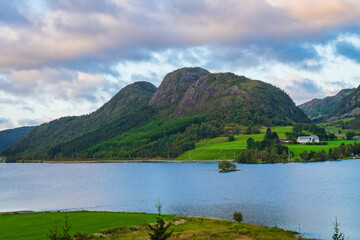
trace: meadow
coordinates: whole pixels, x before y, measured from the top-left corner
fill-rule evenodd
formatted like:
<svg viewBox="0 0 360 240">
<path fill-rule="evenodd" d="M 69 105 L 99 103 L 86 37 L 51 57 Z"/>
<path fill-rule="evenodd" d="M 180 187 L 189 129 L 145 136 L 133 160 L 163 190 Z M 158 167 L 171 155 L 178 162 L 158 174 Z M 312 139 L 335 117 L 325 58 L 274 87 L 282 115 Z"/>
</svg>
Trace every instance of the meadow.
<svg viewBox="0 0 360 240">
<path fill-rule="evenodd" d="M 18 240 L 47 239 L 46 236 L 55 221 L 61 232 L 61 227 L 64 223 L 64 217 L 68 216 L 68 221 L 71 226 L 71 234 L 78 232 L 91 234 L 99 233 L 103 236 L 97 236 L 92 239 L 148 239 L 148 230 L 145 223 L 155 222 L 155 214 L 133 213 L 103 212 L 96 212 L 78 211 L 76 212 L 55 212 L 0 215 L 0 235 L 2 240 Z M 289 240 L 298 239 L 295 232 L 273 227 L 268 227 L 234 222 L 225 220 L 201 218 L 197 217 L 184 217 L 165 215 L 164 218 L 173 222 L 171 229 L 173 233 L 170 239 L 233 239 L 244 240 L 248 239 L 261 240 L 269 239 L 278 240 Z"/>
<path fill-rule="evenodd" d="M 135 226 L 145 222 L 155 222 L 157 215 L 153 214 L 139 213 L 104 212 L 81 211 L 76 211 L 72 212 L 53 212 L 33 213 L 19 214 L 21 213 L 9 214 L 0 214 L 0 240 L 37 240 L 46 239 L 50 229 L 52 229 L 55 223 L 60 231 L 65 221 L 65 217 L 68 217 L 68 221 L 71 226 L 70 233 L 74 234 L 78 232 L 93 234 L 105 229 L 114 228 L 121 226 Z M 168 215 L 164 217 L 169 220 L 175 216 Z"/>
<path fill-rule="evenodd" d="M 235 141 L 229 142 L 227 137 L 219 137 L 211 139 L 206 139 L 201 141 L 196 144 L 196 148 L 188 151 L 176 158 L 176 160 L 190 161 L 197 160 L 233 160 L 237 156 L 243 151 L 246 150 L 247 142 L 247 138 L 252 138 L 258 141 L 264 140 L 263 139 L 266 129 L 265 127 L 260 129 L 260 134 L 243 134 L 235 136 Z M 331 147 L 338 147 L 341 143 L 348 144 L 352 144 L 355 142 L 352 140 L 337 140 L 333 141 L 327 141 L 329 145 L 315 145 L 293 144 L 286 144 L 289 148 L 294 154 L 294 158 L 300 158 L 300 153 L 304 151 L 320 151 L 324 149 L 327 153 Z M 286 132 L 292 132 L 292 126 L 277 126 L 275 127 L 271 127 L 271 130 L 277 132 L 278 136 L 283 139 L 286 139 Z M 306 134 L 313 135 L 307 131 L 302 131 Z"/>
</svg>

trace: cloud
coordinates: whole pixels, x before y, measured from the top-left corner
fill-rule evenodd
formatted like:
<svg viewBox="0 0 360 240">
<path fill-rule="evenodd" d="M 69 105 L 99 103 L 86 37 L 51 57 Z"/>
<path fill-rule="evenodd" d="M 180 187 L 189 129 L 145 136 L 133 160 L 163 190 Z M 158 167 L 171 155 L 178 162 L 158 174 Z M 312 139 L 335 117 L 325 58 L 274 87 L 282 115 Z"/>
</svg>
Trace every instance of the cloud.
<svg viewBox="0 0 360 240">
<path fill-rule="evenodd" d="M 310 99 L 317 98 L 321 98 L 325 96 L 325 93 L 324 89 L 317 84 L 316 81 L 307 78 L 303 78 L 297 74 L 292 73 L 288 75 L 288 79 L 282 81 L 282 86 L 285 91 L 292 97 L 295 103 L 302 103 L 309 100 Z"/>
<path fill-rule="evenodd" d="M 0 23 L 7 24 L 25 24 L 29 23 L 27 18 L 25 17 L 21 11 L 21 9 L 22 1 L 18 0 L 10 0 L 12 1 L 4 0 L 0 0 Z"/>
<path fill-rule="evenodd" d="M 336 49 L 337 53 L 358 63 L 360 63 L 360 48 L 355 47 L 352 43 L 344 41 L 341 41 L 336 44 Z"/>
<path fill-rule="evenodd" d="M 322 1 L 302 3 L 287 3 L 290 1 L 280 1 L 276 4 L 262 0 L 246 1 L 221 0 L 215 1 L 197 0 L 190 3 L 185 1 L 109 1 L 89 1 L 79 0 L 75 1 L 64 0 L 60 1 L 50 1 L 45 17 L 32 19 L 31 26 L 6 26 L 0 30 L 0 36 L 1 48 L 0 67 L 7 68 L 35 68 L 72 61 L 76 62 L 81 60 L 80 65 L 84 62 L 111 63 L 122 60 L 141 59 L 148 57 L 147 52 L 161 49 L 209 45 L 220 47 L 244 48 L 248 51 L 260 49 L 265 49 L 269 52 L 278 53 L 278 61 L 296 61 L 305 57 L 314 57 L 314 51 L 310 48 L 302 47 L 298 43 L 305 40 L 314 39 L 315 34 L 326 35 L 332 34 L 337 28 L 346 26 L 359 19 L 360 11 L 356 1 L 349 1 L 331 0 L 329 6 L 327 1 Z"/>
<path fill-rule="evenodd" d="M 69 106 L 61 109 L 72 108 L 74 102 L 79 102 L 97 106 L 128 83 L 141 80 L 150 81 L 157 86 L 165 74 L 171 70 L 185 66 L 199 66 L 215 71 L 228 71 L 237 70 L 241 72 L 251 69 L 258 76 L 255 70 L 272 72 L 274 65 L 286 65 L 290 72 L 307 72 L 299 77 L 285 77 L 281 72 L 276 83 L 283 84 L 284 79 L 288 79 L 286 87 L 298 101 L 302 101 L 294 89 L 298 87 L 309 93 L 312 81 L 316 96 L 327 91 L 316 87 L 314 73 L 319 73 L 331 58 L 319 51 L 319 45 L 327 45 L 343 33 L 359 36 L 360 2 L 356 0 L 309 0 L 299 1 L 277 0 L 200 0 L 186 1 L 140 0 L 136 1 L 126 0 L 54 0 L 50 1 L 38 0 L 18 0 L 10 1 L 0 0 L 0 93 L 6 93 L 9 97 L 0 99 L 1 107 L 12 104 L 9 99 L 36 99 L 47 113 L 53 101 Z M 343 42 L 336 45 L 336 54 L 348 58 L 359 64 L 359 45 L 350 46 L 350 42 L 344 37 Z M 32 113 L 31 109 L 25 108 L 25 112 Z M 63 110 L 65 116 L 69 111 Z M 26 106 L 20 103 L 19 108 Z M 305 94 L 304 98 L 312 96 Z M 40 113 L 35 110 L 34 115 Z"/>
<path fill-rule="evenodd" d="M 38 119 L 34 119 L 25 118 L 18 120 L 18 124 L 20 124 L 22 126 L 37 126 L 43 123 L 51 121 L 52 120 L 48 118 Z"/>
<path fill-rule="evenodd" d="M 5 72 L 6 77 L 0 78 L 0 90 L 14 94 L 20 94 L 23 96 L 34 96 L 46 93 L 62 99 L 83 99 L 92 102 L 97 101 L 101 94 L 101 92 L 113 92 L 119 90 L 119 85 L 108 80 L 107 78 L 100 74 L 92 74 L 64 69 L 56 69 L 44 68 L 46 69 L 18 70 L 9 70 Z"/>
<path fill-rule="evenodd" d="M 1 118 L 0 116 L 0 130 L 9 129 L 14 127 L 14 125 L 11 119 L 7 118 Z"/>
</svg>

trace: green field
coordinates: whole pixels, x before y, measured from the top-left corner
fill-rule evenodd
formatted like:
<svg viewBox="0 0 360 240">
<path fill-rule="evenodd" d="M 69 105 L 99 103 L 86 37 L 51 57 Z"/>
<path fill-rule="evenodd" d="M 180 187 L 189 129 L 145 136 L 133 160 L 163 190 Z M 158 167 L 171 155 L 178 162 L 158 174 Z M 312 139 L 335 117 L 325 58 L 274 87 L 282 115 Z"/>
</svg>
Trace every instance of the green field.
<svg viewBox="0 0 360 240">
<path fill-rule="evenodd" d="M 68 221 L 71 226 L 71 233 L 73 234 L 77 232 L 86 233 L 96 233 L 104 229 L 115 228 L 121 226 L 134 226 L 146 222 L 156 222 L 156 215 L 143 213 L 130 213 L 108 212 L 75 211 L 77 212 L 52 212 L 38 213 L 16 214 L 6 214 L 0 215 L 0 240 L 36 240 L 47 239 L 47 234 L 54 225 L 55 221 L 60 230 L 63 225 L 65 220 L 64 216 L 68 216 Z M 167 219 L 171 219 L 174 216 L 166 216 Z"/>
<path fill-rule="evenodd" d="M 328 143 L 328 145 L 314 145 L 296 144 L 291 144 L 287 145 L 292 152 L 294 153 L 294 157 L 300 157 L 299 154 L 305 150 L 309 152 L 312 150 L 313 151 L 320 151 L 324 150 L 327 154 L 328 153 L 330 148 L 336 147 L 340 145 L 341 143 L 348 144 L 354 144 L 355 141 L 353 140 L 337 140 L 335 141 L 327 141 Z"/>
<path fill-rule="evenodd" d="M 247 139 L 251 137 L 255 140 L 260 141 L 263 139 L 266 128 L 262 128 L 260 134 L 240 135 L 235 136 L 235 141 L 229 142 L 227 137 L 219 137 L 211 139 L 206 139 L 201 141 L 196 144 L 196 148 L 192 150 L 188 151 L 176 158 L 176 160 L 190 161 L 197 160 L 233 160 L 234 156 L 238 156 L 240 153 L 246 149 Z M 348 144 L 352 144 L 355 142 L 352 140 L 337 140 L 335 141 L 328 141 L 328 145 L 312 145 L 294 144 L 290 144 L 286 145 L 294 154 L 294 158 L 300 158 L 299 154 L 305 150 L 309 152 L 312 150 L 315 151 L 321 151 L 323 148 L 327 153 L 331 147 L 336 147 L 343 143 Z M 285 133 L 293 131 L 291 126 L 279 126 L 277 127 L 271 127 L 271 130 L 277 132 L 280 138 L 286 139 Z M 304 131 L 304 133 L 311 135 L 311 132 Z"/>
<path fill-rule="evenodd" d="M 96 212 L 79 211 L 75 212 L 56 212 L 17 214 L 10 214 L 0 215 L 0 240 L 33 240 L 47 239 L 46 235 L 56 220 L 60 232 L 64 222 L 64 217 L 68 215 L 68 220 L 71 225 L 71 234 L 78 232 L 90 234 L 101 233 L 105 235 L 92 238 L 95 239 L 149 239 L 148 234 L 148 230 L 144 224 L 145 223 L 155 222 L 155 215 L 151 214 L 137 213 Z M 269 227 L 253 225 L 244 223 L 239 223 L 223 220 L 194 217 L 165 216 L 165 219 L 173 221 L 171 228 L 173 232 L 171 239 L 197 239 L 250 240 L 248 239 L 261 240 L 269 239 L 278 240 L 288 240 L 297 239 L 295 231 L 289 231 L 274 227 Z"/>
</svg>

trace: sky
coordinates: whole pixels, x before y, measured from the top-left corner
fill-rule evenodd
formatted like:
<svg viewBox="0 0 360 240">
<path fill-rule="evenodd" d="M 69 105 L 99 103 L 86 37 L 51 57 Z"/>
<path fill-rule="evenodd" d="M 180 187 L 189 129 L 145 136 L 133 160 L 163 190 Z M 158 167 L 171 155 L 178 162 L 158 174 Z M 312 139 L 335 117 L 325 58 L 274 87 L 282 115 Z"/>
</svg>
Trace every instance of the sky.
<svg viewBox="0 0 360 240">
<path fill-rule="evenodd" d="M 286 91 L 297 105 L 312 99 L 336 94 L 340 89 L 357 87 L 360 83 L 360 0 L 170 0 L 11 0 L 0 0 L 0 130 L 23 126 L 36 125 L 65 116 L 87 114 L 96 110 L 126 85 L 138 81 L 148 81 L 158 87 L 166 74 L 181 67 L 201 67 L 213 72 L 231 72 L 270 83 Z"/>
</svg>

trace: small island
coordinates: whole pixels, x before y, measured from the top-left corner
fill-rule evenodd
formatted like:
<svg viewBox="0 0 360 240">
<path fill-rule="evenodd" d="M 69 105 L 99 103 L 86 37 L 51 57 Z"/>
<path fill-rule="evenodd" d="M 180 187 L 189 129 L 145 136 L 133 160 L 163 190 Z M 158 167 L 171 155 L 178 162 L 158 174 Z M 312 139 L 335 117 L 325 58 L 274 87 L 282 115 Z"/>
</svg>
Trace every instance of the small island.
<svg viewBox="0 0 360 240">
<path fill-rule="evenodd" d="M 230 162 L 231 161 L 220 161 L 218 165 L 219 171 L 219 172 L 223 173 L 235 171 L 240 171 L 239 168 L 238 170 L 235 164 Z"/>
</svg>

